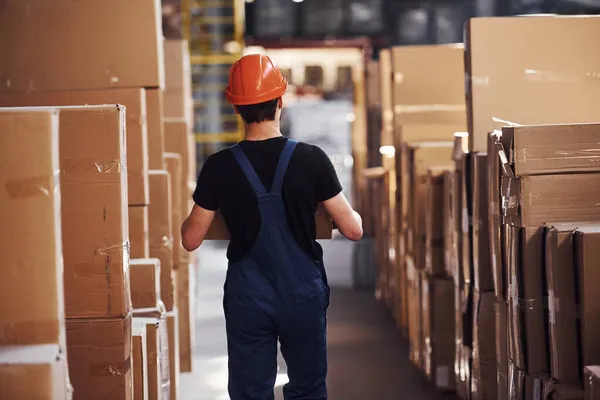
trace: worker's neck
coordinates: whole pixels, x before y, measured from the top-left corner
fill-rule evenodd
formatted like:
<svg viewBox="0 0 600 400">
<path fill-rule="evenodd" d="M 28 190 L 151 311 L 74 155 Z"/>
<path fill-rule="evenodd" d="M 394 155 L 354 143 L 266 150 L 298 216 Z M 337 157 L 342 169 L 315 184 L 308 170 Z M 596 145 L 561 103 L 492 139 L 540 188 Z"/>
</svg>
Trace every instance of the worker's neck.
<svg viewBox="0 0 600 400">
<path fill-rule="evenodd" d="M 280 130 L 280 126 L 279 121 L 264 121 L 266 122 L 246 124 L 245 127 L 246 137 L 245 135 L 245 140 L 254 141 L 260 141 L 282 136 Z"/>
</svg>

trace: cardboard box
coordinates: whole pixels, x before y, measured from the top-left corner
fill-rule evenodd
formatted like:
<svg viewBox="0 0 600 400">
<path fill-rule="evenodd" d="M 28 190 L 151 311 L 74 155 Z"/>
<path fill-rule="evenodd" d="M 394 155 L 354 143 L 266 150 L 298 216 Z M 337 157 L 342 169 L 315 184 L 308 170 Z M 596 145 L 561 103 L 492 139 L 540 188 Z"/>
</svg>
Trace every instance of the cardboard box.
<svg viewBox="0 0 600 400">
<path fill-rule="evenodd" d="M 537 400 L 542 398 L 542 389 L 543 375 L 538 375 L 528 374 L 521 370 L 517 369 L 511 360 L 509 363 L 509 399 L 526 400 Z"/>
<path fill-rule="evenodd" d="M 578 351 L 578 335 L 579 315 L 577 303 L 576 274 L 574 262 L 574 251 L 573 238 L 576 225 L 548 227 L 545 231 L 545 271 L 548 296 L 548 316 L 549 320 L 548 329 L 550 348 L 550 370 L 552 378 L 561 383 L 568 383 L 575 384 L 581 381 L 580 361 Z"/>
<path fill-rule="evenodd" d="M 461 379 L 462 358 L 463 338 L 463 309 L 462 300 L 463 298 L 461 288 L 454 284 L 454 313 L 453 311 L 455 325 L 454 338 L 455 366 L 454 373 L 457 392 L 460 396 L 464 391 L 464 383 Z"/>
<path fill-rule="evenodd" d="M 379 146 L 389 146 L 393 145 L 394 139 L 394 126 L 393 97 L 393 90 L 388 77 L 392 78 L 392 55 L 390 49 L 381 49 L 379 56 L 379 74 L 380 78 L 379 82 L 381 118 L 382 128 L 381 126 Z"/>
<path fill-rule="evenodd" d="M 495 304 L 495 296 L 493 292 L 481 293 L 475 290 L 473 298 L 474 302 L 473 337 L 473 357 L 471 387 L 472 399 L 476 400 L 493 399 L 498 395 L 497 380 L 496 337 L 495 338 L 496 329 L 495 325 L 496 319 Z"/>
<path fill-rule="evenodd" d="M 170 399 L 175 400 L 179 399 L 179 380 L 180 376 L 179 343 L 179 334 L 178 329 L 179 325 L 178 320 L 178 310 L 175 309 L 167 314 L 166 321 L 168 340 L 169 369 L 170 383 Z"/>
<path fill-rule="evenodd" d="M 148 381 L 149 381 L 147 364 L 148 362 L 148 354 L 147 333 L 146 324 L 139 321 L 134 318 L 132 321 L 132 357 L 133 379 L 133 400 L 148 400 Z"/>
<path fill-rule="evenodd" d="M 488 155 L 484 153 L 476 153 L 472 155 L 473 209 L 473 226 L 472 237 L 473 267 L 474 289 L 480 292 L 489 292 L 494 291 L 494 282 L 490 251 L 490 235 L 488 213 Z"/>
<path fill-rule="evenodd" d="M 0 386 L 2 390 L 2 398 L 13 400 L 62 400 L 70 398 L 70 391 L 67 365 L 65 356 L 58 344 L 45 344 L 41 345 L 19 346 L 0 346 Z"/>
<path fill-rule="evenodd" d="M 517 177 L 530 175 L 584 172 L 600 172 L 600 159 L 596 155 L 600 150 L 600 124 L 588 123 L 590 124 L 534 125 L 502 128 L 502 143 L 508 157 L 508 162 Z"/>
<path fill-rule="evenodd" d="M 144 323 L 146 327 L 147 352 L 148 356 L 147 360 L 148 380 L 148 400 L 159 400 L 169 398 L 170 392 L 170 383 L 169 362 L 168 343 L 166 327 L 166 316 L 160 316 L 158 317 L 135 317 L 134 319 L 141 323 Z"/>
<path fill-rule="evenodd" d="M 182 158 L 182 163 L 181 186 L 188 186 L 190 181 L 196 181 L 195 168 L 191 168 L 195 165 L 195 160 L 191 160 L 191 151 L 190 147 L 195 147 L 190 140 L 193 136 L 190 131 L 190 128 L 184 120 L 180 119 L 165 118 L 164 122 L 165 142 L 165 151 L 167 152 L 180 154 Z"/>
<path fill-rule="evenodd" d="M 530 16 L 505 18 L 499 17 L 470 19 L 465 28 L 465 61 L 466 85 L 470 139 L 470 149 L 474 151 L 485 151 L 488 132 L 508 124 L 494 121 L 493 117 L 524 125 L 596 122 L 600 119 L 600 110 L 590 105 L 600 102 L 600 94 L 595 88 L 596 78 L 581 71 L 595 71 L 600 61 L 594 45 L 587 39 L 600 34 L 600 18 L 593 16 Z M 518 93 L 518 101 L 514 100 Z"/>
<path fill-rule="evenodd" d="M 180 372 L 193 372 L 193 360 L 195 345 L 195 266 L 191 264 L 181 265 L 177 273 L 178 283 L 178 314 L 179 346 Z"/>
<path fill-rule="evenodd" d="M 504 301 L 496 299 L 495 306 L 496 359 L 497 373 L 497 400 L 508 400 L 508 394 L 509 390 L 508 385 L 508 345 L 508 304 Z"/>
<path fill-rule="evenodd" d="M 448 171 L 444 174 L 443 195 L 443 215 L 444 233 L 443 237 L 444 255 L 444 266 L 446 276 L 454 277 L 456 268 L 457 268 L 458 256 L 456 253 L 456 248 L 454 247 L 457 223 L 456 220 L 457 217 L 455 213 L 456 209 L 455 204 L 456 200 L 455 195 L 455 189 L 456 181 L 455 179 L 456 171 Z"/>
<path fill-rule="evenodd" d="M 466 130 L 465 122 L 452 124 L 448 123 L 420 123 L 396 122 L 395 132 L 396 130 L 398 136 L 402 141 L 411 142 L 431 142 L 452 140 L 456 132 L 461 132 Z M 410 112 L 408 109 L 403 112 Z"/>
<path fill-rule="evenodd" d="M 181 228 L 183 221 L 181 208 L 178 206 L 182 203 L 184 196 L 183 187 L 179 183 L 181 182 L 182 162 L 182 157 L 176 153 L 165 153 L 163 155 L 166 168 L 171 177 L 170 184 L 171 184 L 172 204 L 171 213 L 173 245 L 173 265 L 175 269 L 179 268 L 183 263 L 182 254 L 187 252 L 182 248 Z"/>
<path fill-rule="evenodd" d="M 500 139 L 501 131 L 496 131 L 489 134 L 488 139 L 488 147 L 487 151 L 488 157 L 487 174 L 488 186 L 488 216 L 489 246 L 491 267 L 494 281 L 494 290 L 498 299 L 507 300 L 506 269 L 506 263 L 503 243 L 502 238 L 503 232 L 502 228 L 501 205 L 501 186 L 500 182 L 501 176 L 500 158 L 497 153 L 497 143 Z"/>
<path fill-rule="evenodd" d="M 150 183 L 150 193 L 151 203 L 149 207 L 150 251 L 151 258 L 156 258 L 160 260 L 161 272 L 161 298 L 167 310 L 172 310 L 175 305 L 175 300 L 173 254 L 172 219 L 171 178 L 167 171 L 161 170 L 149 171 Z"/>
<path fill-rule="evenodd" d="M 442 391 L 455 391 L 454 365 L 455 361 L 454 336 L 454 287 L 451 280 L 432 278 L 428 277 L 422 280 L 422 302 L 424 349 L 423 353 L 424 371 L 437 388 Z"/>
<path fill-rule="evenodd" d="M 463 345 L 461 352 L 461 380 L 459 388 L 459 392 L 461 399 L 467 400 L 471 400 L 472 397 L 470 387 L 471 389 L 472 371 L 472 349 L 465 345 Z"/>
<path fill-rule="evenodd" d="M 445 168 L 435 169 L 430 169 L 427 174 L 427 189 L 425 214 L 426 248 L 426 258 L 425 267 L 429 275 L 435 277 L 441 277 L 452 276 L 446 274 L 445 257 L 445 252 L 447 237 L 447 231 L 445 214 L 446 214 L 444 199 L 444 195 L 447 190 L 449 176 L 451 176 L 451 171 Z"/>
<path fill-rule="evenodd" d="M 2 255 L 3 275 L 0 281 L 0 345 L 21 344 L 21 345 L 59 343 L 64 349 L 65 343 L 64 320 L 64 302 L 61 221 L 60 176 L 55 172 L 59 170 L 59 116 L 57 110 L 45 109 L 0 109 L 0 151 L 2 162 L 0 173 L 0 204 L 0 251 Z M 26 248 L 33 243 L 35 248 Z"/>
<path fill-rule="evenodd" d="M 183 118 L 189 126 L 193 126 L 193 108 L 192 95 L 191 72 L 189 45 L 188 40 L 179 40 L 171 39 L 164 41 L 165 59 L 165 70 L 166 74 L 164 98 L 164 113 L 166 118 Z"/>
<path fill-rule="evenodd" d="M 544 377 L 542 383 L 542 399 L 559 400 L 584 400 L 584 391 L 581 387 L 579 383 L 575 385 L 563 384 L 556 381 L 548 377 Z"/>
<path fill-rule="evenodd" d="M 0 24 L 0 53 L 5 55 L 0 63 L 0 69 L 3 73 L 0 82 L 0 92 L 22 92 L 143 87 L 164 87 L 164 52 L 162 42 L 160 1 L 136 1 L 99 0 L 82 2 L 33 0 L 26 4 L 18 0 L 4 1 Z M 62 25 L 66 29 L 57 29 L 57 21 L 63 21 Z"/>
<path fill-rule="evenodd" d="M 405 247 L 407 254 L 412 255 L 415 250 L 415 246 L 414 242 L 417 228 L 418 220 L 415 204 L 420 204 L 414 199 L 419 195 L 423 195 L 417 191 L 424 189 L 417 186 L 421 183 L 420 179 L 426 174 L 428 169 L 433 167 L 446 166 L 450 164 L 449 158 L 452 152 L 453 142 L 417 142 L 409 143 L 407 142 L 403 144 L 401 157 L 402 161 L 401 176 L 401 194 L 402 192 L 401 207 L 402 211 L 401 226 L 403 227 L 406 240 Z M 423 238 L 425 231 L 422 229 Z M 420 226 L 424 226 L 424 221 Z M 423 212 L 419 215 L 424 216 Z"/>
<path fill-rule="evenodd" d="M 158 309 L 161 301 L 161 287 L 160 283 L 161 271 L 160 259 L 132 259 L 130 265 L 131 287 L 131 295 L 133 308 L 136 313 L 143 312 L 154 311 Z"/>
<path fill-rule="evenodd" d="M 397 123 L 437 123 L 460 124 L 464 130 L 466 119 L 464 71 L 464 48 L 462 44 L 451 44 L 449 45 L 404 46 L 392 47 L 394 114 L 394 118 Z M 449 132 L 449 137 L 455 132 Z"/>
<path fill-rule="evenodd" d="M 129 237 L 127 183 L 126 155 L 125 132 L 125 109 L 121 106 L 101 106 L 65 107 L 60 110 L 60 150 L 62 233 L 65 271 L 64 276 L 66 318 L 78 318 L 123 317 L 129 315 L 131 308 L 129 288 Z"/>
<path fill-rule="evenodd" d="M 422 308 L 420 299 L 422 298 L 422 272 L 417 269 L 413 260 L 408 256 L 406 260 L 408 291 L 408 298 L 409 318 L 408 322 L 409 344 L 409 357 L 411 362 L 418 368 L 422 368 L 423 364 L 423 337 Z"/>
<path fill-rule="evenodd" d="M 160 170 L 164 168 L 163 159 L 163 153 L 167 151 L 165 145 L 165 135 L 163 123 L 164 117 L 164 113 L 163 109 L 164 105 L 163 92 L 161 89 L 146 89 L 147 120 L 148 140 L 148 155 L 149 159 L 148 164 L 150 170 Z"/>
<path fill-rule="evenodd" d="M 600 226 L 590 226 L 588 227 L 579 227 L 575 235 L 575 259 L 577 275 L 577 287 L 579 295 L 581 321 L 580 326 L 580 347 L 582 365 L 596 365 L 600 364 L 600 336 L 597 334 L 600 329 L 600 303 L 598 300 L 598 292 L 596 283 L 600 280 L 600 271 L 597 267 L 598 253 L 600 249 Z"/>
<path fill-rule="evenodd" d="M 584 382 L 585 400 L 600 400 L 600 366 L 586 366 L 584 372 L 585 377 Z"/>
<path fill-rule="evenodd" d="M 509 271 L 509 300 L 510 338 L 512 345 L 509 351 L 511 360 L 515 363 L 515 368 L 531 374 L 541 374 L 549 371 L 549 363 L 547 350 L 545 314 L 545 303 L 543 253 L 543 228 L 521 228 L 510 226 L 509 231 L 508 267 Z"/>
<path fill-rule="evenodd" d="M 130 244 L 130 256 L 132 259 L 139 258 L 149 258 L 149 229 L 148 206 L 129 206 L 128 211 L 129 234 Z"/>
<path fill-rule="evenodd" d="M 462 189 L 461 200 L 462 204 L 461 213 L 462 258 L 461 263 L 462 269 L 460 278 L 462 279 L 464 285 L 471 285 L 474 279 L 472 242 L 473 234 L 473 162 L 471 153 L 466 153 L 458 163 L 461 166 L 456 168 L 461 171 L 461 191 Z"/>
<path fill-rule="evenodd" d="M 115 90 L 103 90 L 63 91 L 36 93 L 10 93 L 0 94 L 0 107 L 47 106 L 79 106 L 86 105 L 119 104 L 125 106 L 126 110 L 125 116 L 127 147 L 126 151 L 127 157 L 127 176 L 128 200 L 130 205 L 147 205 L 149 201 L 148 182 L 148 136 L 146 118 L 146 103 L 144 89 L 117 89 Z"/>
<path fill-rule="evenodd" d="M 600 211 L 595 200 L 600 196 L 600 174 L 558 174 L 551 175 L 528 176 L 516 179 L 505 175 L 502 177 L 503 197 L 503 212 L 506 222 L 512 225 L 523 226 L 539 226 L 547 222 L 560 223 L 578 221 L 600 221 Z"/>
<path fill-rule="evenodd" d="M 104 400 L 109 399 L 122 400 L 129 400 L 133 398 L 132 358 L 132 344 L 131 317 L 124 318 L 86 319 L 68 319 L 66 326 L 68 347 L 67 352 L 70 376 L 74 391 L 74 400 Z"/>
</svg>

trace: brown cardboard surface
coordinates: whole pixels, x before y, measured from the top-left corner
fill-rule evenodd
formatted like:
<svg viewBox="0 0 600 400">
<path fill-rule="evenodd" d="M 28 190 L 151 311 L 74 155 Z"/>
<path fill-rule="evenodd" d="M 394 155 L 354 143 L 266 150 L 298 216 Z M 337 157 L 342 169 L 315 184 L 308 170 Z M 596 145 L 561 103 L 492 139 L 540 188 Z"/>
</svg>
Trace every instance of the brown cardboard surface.
<svg viewBox="0 0 600 400">
<path fill-rule="evenodd" d="M 508 346 L 508 304 L 502 300 L 496 300 L 495 304 L 496 350 L 497 380 L 497 386 L 498 400 L 508 400 Z"/>
<path fill-rule="evenodd" d="M 404 46 L 392 48 L 393 80 L 394 118 L 397 122 L 404 123 L 408 122 L 464 124 L 466 119 L 463 48 L 463 44 L 452 44 L 450 45 Z"/>
<path fill-rule="evenodd" d="M 67 334 L 67 352 L 70 376 L 74 391 L 74 400 L 104 400 L 109 399 L 122 400 L 133 400 L 132 358 L 132 344 L 131 317 L 125 318 L 87 319 L 73 319 L 67 320 L 66 328 Z"/>
<path fill-rule="evenodd" d="M 452 275 L 455 285 L 459 286 L 463 285 L 462 271 L 463 253 L 463 241 L 462 227 L 463 223 L 462 218 L 462 172 L 459 170 L 455 170 L 453 178 L 454 183 L 452 195 L 453 201 L 452 205 L 454 218 L 453 217 L 452 251 L 455 258 Z"/>
<path fill-rule="evenodd" d="M 600 221 L 600 209 L 597 205 L 597 200 L 600 196 L 600 174 L 558 174 L 551 175 L 528 176 L 516 179 L 504 175 L 502 179 L 504 203 L 505 207 L 503 211 L 507 221 L 512 225 L 525 226 L 539 226 L 547 222 L 560 223 L 578 221 L 586 221 L 593 222 Z"/>
<path fill-rule="evenodd" d="M 461 165 L 457 167 L 461 172 L 461 204 L 462 202 L 461 213 L 462 257 L 461 261 L 462 269 L 460 277 L 465 285 L 471 285 L 473 281 L 473 255 L 472 248 L 473 226 L 473 178 L 472 169 L 473 165 L 472 158 L 472 154 L 466 152 L 461 159 L 456 163 Z"/>
<path fill-rule="evenodd" d="M 597 268 L 600 248 L 600 226 L 589 227 L 579 227 L 575 235 L 575 244 L 576 280 L 577 287 L 579 294 L 579 299 L 581 320 L 580 327 L 580 341 L 581 361 L 583 365 L 596 365 L 600 364 L 600 337 L 598 334 L 600 323 L 600 301 L 598 301 L 598 291 L 597 284 L 600 280 L 600 269 Z"/>
<path fill-rule="evenodd" d="M 0 386 L 2 390 L 2 398 L 13 400 L 63 400 L 69 398 L 68 373 L 65 356 L 61 352 L 61 347 L 57 344 L 46 344 L 42 345 L 20 346 L 0 346 Z"/>
<path fill-rule="evenodd" d="M 147 333 L 146 324 L 138 321 L 134 318 L 132 322 L 132 359 L 133 381 L 133 400 L 148 400 L 148 373 L 147 364 L 148 360 L 147 347 Z"/>
<path fill-rule="evenodd" d="M 167 314 L 166 321 L 168 340 L 169 369 L 170 383 L 170 399 L 177 400 L 179 396 L 180 361 L 179 356 L 179 334 L 178 329 L 179 325 L 178 320 L 178 310 L 176 309 Z"/>
<path fill-rule="evenodd" d="M 446 276 L 453 277 L 457 266 L 457 256 L 454 244 L 456 232 L 456 223 L 455 204 L 456 200 L 455 196 L 455 171 L 448 171 L 444 174 L 443 195 L 443 201 L 442 208 L 444 231 L 443 237 L 444 257 L 444 267 Z"/>
<path fill-rule="evenodd" d="M 394 127 L 393 98 L 393 92 L 391 83 L 392 71 L 392 55 L 390 49 L 382 49 L 379 54 L 379 83 L 381 118 L 380 146 L 389 146 L 393 145 Z"/>
<path fill-rule="evenodd" d="M 127 183 L 129 205 L 147 205 L 149 201 L 148 182 L 148 144 L 146 116 L 146 101 L 143 89 L 114 89 L 108 90 L 62 91 L 38 93 L 8 93 L 0 94 L 0 107 L 45 106 L 79 106 L 86 105 L 119 104 L 125 106 L 126 110 L 125 116 L 127 145 Z"/>
<path fill-rule="evenodd" d="M 529 175 L 560 173 L 587 172 L 600 172 L 600 159 L 597 155 L 600 150 L 600 124 L 585 124 L 535 125 L 502 128 L 502 142 L 505 146 L 505 150 L 509 150 L 509 162 L 514 172 L 517 177 Z"/>
<path fill-rule="evenodd" d="M 131 250 L 130 251 L 130 256 L 132 259 L 137 258 L 149 258 L 149 231 L 148 206 L 129 206 L 128 211 L 129 234 Z"/>
<path fill-rule="evenodd" d="M 137 312 L 148 309 L 153 310 L 158 308 L 158 305 L 161 300 L 160 274 L 161 268 L 159 259 L 132 259 L 130 265 L 132 307 Z"/>
<path fill-rule="evenodd" d="M 522 400 L 535 400 L 542 399 L 543 387 L 542 388 L 543 375 L 532 375 L 516 368 L 514 364 L 510 361 L 509 366 L 509 399 Z"/>
<path fill-rule="evenodd" d="M 559 226 L 547 228 L 545 232 L 545 261 L 546 279 L 548 294 L 548 315 L 549 319 L 548 330 L 550 345 L 550 369 L 552 378 L 562 383 L 577 384 L 581 379 L 580 364 L 578 350 L 578 328 L 579 320 L 576 291 L 573 238 L 576 225 L 572 226 Z"/>
<path fill-rule="evenodd" d="M 194 265 L 191 264 L 181 265 L 177 273 L 178 285 L 178 313 L 179 347 L 180 368 L 181 372 L 192 372 L 193 368 L 193 360 L 195 345 L 195 276 Z"/>
<path fill-rule="evenodd" d="M 424 347 L 423 356 L 425 372 L 436 387 L 443 391 L 455 391 L 454 366 L 455 362 L 454 317 L 453 311 L 454 305 L 454 286 L 451 280 L 425 277 L 422 288 L 423 304 L 423 329 Z"/>
<path fill-rule="evenodd" d="M 123 317 L 129 315 L 131 308 L 129 288 L 129 238 L 125 128 L 125 110 L 120 106 L 103 106 L 65 107 L 60 110 L 60 145 L 62 235 L 65 271 L 64 277 L 66 318 L 106 317 Z"/>
<path fill-rule="evenodd" d="M 21 92 L 142 87 L 164 87 L 164 53 L 162 43 L 161 10 L 159 1 L 136 1 L 98 0 L 82 2 L 33 0 L 25 3 L 19 0 L 4 1 L 2 15 L 0 15 L 0 53 L 5 55 L 0 63 L 1 78 L 0 92 Z M 57 25 L 58 20 L 66 22 Z"/>
<path fill-rule="evenodd" d="M 464 385 L 461 379 L 462 353 L 463 341 L 463 327 L 464 323 L 463 318 L 462 291 L 460 287 L 455 284 L 454 287 L 454 311 L 453 313 L 455 322 L 454 339 L 455 365 L 454 372 L 457 391 L 460 395 L 459 387 Z"/>
<path fill-rule="evenodd" d="M 154 170 L 159 170 L 164 168 L 162 155 L 166 151 L 165 135 L 163 123 L 164 117 L 164 95 L 163 90 L 155 88 L 156 89 L 146 89 L 147 120 L 148 140 L 148 160 L 149 169 Z"/>
<path fill-rule="evenodd" d="M 488 212 L 489 242 L 490 260 L 494 284 L 494 290 L 498 299 L 507 300 L 505 275 L 506 273 L 505 256 L 504 249 L 502 245 L 502 232 L 501 225 L 502 221 L 501 212 L 501 189 L 500 180 L 501 174 L 500 159 L 497 153 L 497 149 L 496 144 L 499 139 L 498 131 L 488 134 L 488 146 L 487 150 L 488 158 L 487 172 L 488 190 Z"/>
<path fill-rule="evenodd" d="M 444 123 L 407 123 L 396 122 L 395 130 L 399 132 L 399 136 L 402 141 L 411 142 L 426 142 L 445 141 L 452 140 L 456 132 L 460 132 L 466 130 L 466 125 L 463 123 Z"/>
<path fill-rule="evenodd" d="M 413 260 L 408 256 L 406 260 L 408 291 L 408 298 L 409 318 L 408 322 L 409 344 L 409 357 L 411 362 L 418 368 L 422 368 L 423 364 L 422 354 L 423 356 L 423 339 L 422 308 L 420 299 L 422 298 L 421 290 L 422 288 L 422 272 L 417 269 Z"/>
<path fill-rule="evenodd" d="M 430 169 L 427 174 L 426 179 L 426 187 L 427 191 L 426 198 L 425 226 L 426 246 L 426 257 L 425 268 L 430 276 L 439 277 L 451 276 L 446 274 L 445 258 L 446 238 L 448 229 L 445 216 L 446 212 L 444 200 L 447 193 L 448 180 L 452 172 L 448 169 Z"/>
<path fill-rule="evenodd" d="M 586 366 L 584 372 L 584 380 L 585 400 L 600 400 L 600 366 Z"/>
<path fill-rule="evenodd" d="M 466 24 L 465 32 L 467 97 L 472 98 L 469 107 L 469 132 L 473 133 L 470 142 L 470 149 L 484 152 L 486 145 L 486 134 L 507 124 L 493 122 L 493 116 L 520 124 L 548 124 L 597 122 L 600 117 L 600 110 L 592 105 L 597 104 L 600 99 L 595 77 L 585 72 L 596 70 L 600 60 L 594 46 L 586 39 L 600 34 L 600 18 L 593 16 L 538 16 L 534 17 L 488 18 L 473 18 Z M 535 105 L 535 107 L 523 107 L 523 104 Z M 519 101 L 514 101 L 517 93 Z"/>
<path fill-rule="evenodd" d="M 423 189 L 423 178 L 431 167 L 448 166 L 450 163 L 449 159 L 452 149 L 452 142 L 420 142 L 412 143 L 404 142 L 402 150 L 402 156 L 401 192 L 402 196 L 401 203 L 402 214 L 401 221 L 401 226 L 405 229 L 406 237 L 405 248 L 408 254 L 412 255 L 415 249 L 415 240 L 419 230 L 422 238 L 425 238 L 424 219 L 425 214 L 424 211 L 425 199 Z M 415 198 L 419 196 L 422 201 L 418 202 Z M 421 208 L 417 209 L 418 204 Z"/>
<path fill-rule="evenodd" d="M 177 40 L 172 39 L 164 41 L 165 57 L 165 74 L 166 72 L 164 99 L 164 114 L 166 118 L 183 118 L 189 126 L 193 126 L 193 110 L 192 91 L 191 76 L 190 57 L 187 40 Z"/>
<path fill-rule="evenodd" d="M 471 400 L 472 398 L 471 388 L 472 372 L 472 350 L 467 346 L 463 345 L 461 352 L 461 383 L 459 387 L 459 393 L 461 393 L 461 398 L 465 400 Z"/>
<path fill-rule="evenodd" d="M 190 149 L 192 143 L 189 139 L 193 137 L 189 127 L 184 120 L 178 119 L 169 119 L 165 118 L 164 122 L 165 142 L 165 151 L 167 152 L 180 154 L 182 158 L 182 169 L 181 184 L 187 187 L 190 181 L 196 182 L 195 170 L 194 172 L 191 167 L 194 163 L 190 159 L 191 150 Z"/>
<path fill-rule="evenodd" d="M 556 381 L 550 378 L 544 377 L 542 384 L 542 399 L 547 400 L 584 400 L 584 390 L 581 388 L 579 383 L 573 385 L 563 384 Z"/>
<path fill-rule="evenodd" d="M 166 387 L 166 393 L 168 394 L 170 390 L 169 380 L 168 359 L 167 355 L 166 373 L 164 372 L 165 366 L 163 365 L 162 344 L 163 340 L 162 335 L 162 328 L 165 324 L 164 318 L 136 318 L 135 319 L 145 323 L 146 325 L 147 358 L 148 382 L 148 400 L 158 400 L 163 398 L 164 386 Z"/>
<path fill-rule="evenodd" d="M 532 374 L 546 373 L 549 369 L 546 338 L 544 278 L 543 257 L 543 228 L 526 228 L 510 227 L 509 257 L 509 306 L 510 332 L 513 347 L 510 354 L 516 368 Z"/>
<path fill-rule="evenodd" d="M 2 160 L 0 171 L 0 221 L 0 253 L 2 257 L 3 273 L 0 282 L 0 345 L 57 343 L 65 347 L 63 276 L 59 163 L 59 118 L 57 110 L 34 110 L 0 109 L 0 153 Z M 34 248 L 27 248 L 27 244 L 35 244 Z"/>
<path fill-rule="evenodd" d="M 495 398 L 498 392 L 497 387 L 497 374 L 498 368 L 496 354 L 496 329 L 495 296 L 493 292 L 481 293 L 475 290 L 473 298 L 474 303 L 473 336 L 473 358 L 471 388 L 473 400 L 478 400 L 491 399 Z"/>
<path fill-rule="evenodd" d="M 166 171 L 162 170 L 153 171 L 152 169 L 149 173 L 150 181 L 150 195 L 151 203 L 149 207 L 150 251 L 150 257 L 160 259 L 161 269 L 161 298 L 167 310 L 173 310 L 175 299 L 173 267 L 173 256 L 172 217 L 171 211 L 172 207 L 170 174 Z"/>
<path fill-rule="evenodd" d="M 474 153 L 471 158 L 472 162 L 473 202 L 473 228 L 472 235 L 473 268 L 474 284 L 475 290 L 482 292 L 494 291 L 494 282 L 490 250 L 490 231 L 488 211 L 488 155 L 485 153 Z"/>
<path fill-rule="evenodd" d="M 184 187 L 180 185 L 182 172 L 182 156 L 176 153 L 164 153 L 163 155 L 166 168 L 171 177 L 170 184 L 171 184 L 172 204 L 171 213 L 173 245 L 173 265 L 175 269 L 179 268 L 182 264 L 182 255 L 185 251 L 182 246 L 181 233 L 181 226 L 183 222 L 182 209 L 178 206 L 182 203 L 184 195 Z"/>
</svg>

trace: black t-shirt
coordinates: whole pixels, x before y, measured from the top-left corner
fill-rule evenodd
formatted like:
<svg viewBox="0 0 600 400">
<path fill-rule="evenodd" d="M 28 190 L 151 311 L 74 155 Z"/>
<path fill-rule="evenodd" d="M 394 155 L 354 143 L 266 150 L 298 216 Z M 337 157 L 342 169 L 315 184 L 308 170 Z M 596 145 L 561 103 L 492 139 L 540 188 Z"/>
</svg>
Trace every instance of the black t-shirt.
<svg viewBox="0 0 600 400">
<path fill-rule="evenodd" d="M 193 197 L 196 204 L 207 210 L 220 210 L 231 235 L 227 256 L 230 261 L 236 261 L 243 257 L 251 248 L 260 229 L 261 221 L 256 194 L 229 148 L 211 155 L 206 161 L 200 173 Z M 322 260 L 322 248 L 316 241 L 315 213 L 318 203 L 329 199 L 340 193 L 342 189 L 333 165 L 327 155 L 318 147 L 300 142 L 295 149 L 284 178 L 282 193 L 288 225 L 294 238 L 307 255 L 315 260 Z M 278 160 L 288 138 L 277 137 L 261 141 L 243 141 L 239 144 L 255 170 L 266 190 L 270 192 Z"/>
</svg>

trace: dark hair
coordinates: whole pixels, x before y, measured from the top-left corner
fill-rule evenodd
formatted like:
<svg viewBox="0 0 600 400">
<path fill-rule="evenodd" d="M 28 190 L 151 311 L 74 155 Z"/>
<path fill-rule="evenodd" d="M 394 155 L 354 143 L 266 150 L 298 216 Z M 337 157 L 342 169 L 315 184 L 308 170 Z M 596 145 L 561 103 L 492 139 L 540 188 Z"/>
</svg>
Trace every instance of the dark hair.
<svg viewBox="0 0 600 400">
<path fill-rule="evenodd" d="M 242 118 L 247 124 L 254 123 L 258 123 L 266 121 L 273 121 L 277 110 L 279 99 L 269 101 L 265 102 L 251 105 L 243 105 L 237 106 L 238 111 Z"/>
</svg>

